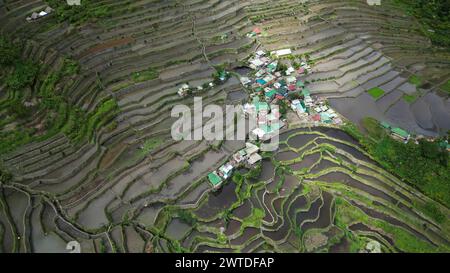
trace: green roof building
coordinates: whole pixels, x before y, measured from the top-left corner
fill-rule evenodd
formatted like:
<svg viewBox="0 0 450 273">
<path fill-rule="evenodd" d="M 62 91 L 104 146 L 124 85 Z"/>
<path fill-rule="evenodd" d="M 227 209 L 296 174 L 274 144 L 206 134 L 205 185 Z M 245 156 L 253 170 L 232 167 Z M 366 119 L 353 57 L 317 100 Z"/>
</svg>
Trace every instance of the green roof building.
<svg viewBox="0 0 450 273">
<path fill-rule="evenodd" d="M 220 178 L 216 172 L 212 172 L 208 174 L 208 178 L 211 184 L 215 187 L 216 187 L 222 183 L 222 179 Z"/>
<path fill-rule="evenodd" d="M 273 90 L 268 91 L 270 92 L 265 92 L 265 96 L 268 98 L 273 98 L 277 92 L 277 91 L 273 89 Z"/>
<path fill-rule="evenodd" d="M 329 114 L 325 112 L 324 112 L 320 114 L 321 118 L 321 121 L 325 123 L 330 123 L 332 122 L 331 118 Z"/>
<path fill-rule="evenodd" d="M 260 102 L 260 100 L 258 96 L 257 96 L 253 98 L 253 103 L 256 109 L 256 112 L 265 111 L 263 110 L 268 111 L 269 109 L 269 104 L 268 106 L 267 102 Z"/>
<path fill-rule="evenodd" d="M 383 122 L 380 123 L 381 126 L 386 129 L 390 129 L 391 127 L 389 123 L 383 121 Z"/>
<path fill-rule="evenodd" d="M 406 131 L 400 128 L 396 127 L 397 128 L 392 128 L 391 131 L 393 134 L 405 139 L 407 139 L 408 138 L 410 134 Z"/>
</svg>

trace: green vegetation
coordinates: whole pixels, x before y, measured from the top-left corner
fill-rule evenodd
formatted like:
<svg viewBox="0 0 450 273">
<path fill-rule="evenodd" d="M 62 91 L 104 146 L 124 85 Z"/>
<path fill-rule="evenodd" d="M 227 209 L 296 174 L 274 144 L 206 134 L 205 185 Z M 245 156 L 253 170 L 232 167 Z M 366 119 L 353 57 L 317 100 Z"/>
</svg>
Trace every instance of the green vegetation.
<svg viewBox="0 0 450 273">
<path fill-rule="evenodd" d="M 373 87 L 375 88 L 372 88 L 367 91 L 369 95 L 371 95 L 375 100 L 379 98 L 383 95 L 384 95 L 385 91 L 382 89 L 378 87 Z"/>
<path fill-rule="evenodd" d="M 281 117 L 285 118 L 289 108 L 289 106 L 286 101 L 287 100 L 279 100 L 278 103 L 279 108 L 279 112 L 281 116 Z"/>
<path fill-rule="evenodd" d="M 393 0 L 399 7 L 403 9 L 409 14 L 417 18 L 421 25 L 422 31 L 425 35 L 429 37 L 434 44 L 441 46 L 450 47 L 450 2 L 447 0 Z"/>
<path fill-rule="evenodd" d="M 111 16 L 111 11 L 109 7 L 105 5 L 99 5 L 96 1 L 90 0 L 82 0 L 81 5 L 77 6 L 78 5 L 71 6 L 67 5 L 66 1 L 52 0 L 46 0 L 47 4 L 55 10 L 54 13 L 59 23 L 60 22 L 68 22 L 75 25 L 79 25 L 88 21 L 91 20 L 109 17 Z"/>
<path fill-rule="evenodd" d="M 261 225 L 262 219 L 264 218 L 265 214 L 264 210 L 257 208 L 253 208 L 252 211 L 251 215 L 244 219 L 243 219 L 241 227 L 241 230 L 243 230 L 248 227 L 254 227 L 259 228 Z"/>
<path fill-rule="evenodd" d="M 136 83 L 142 82 L 155 79 L 158 78 L 159 74 L 159 73 L 156 69 L 152 68 L 149 68 L 149 69 L 142 71 L 138 72 L 134 72 L 132 75 L 132 80 Z"/>
<path fill-rule="evenodd" d="M 178 217 L 183 221 L 191 226 L 193 226 L 197 223 L 197 219 L 195 217 L 192 212 L 185 210 L 179 210 L 178 213 Z"/>
<path fill-rule="evenodd" d="M 439 145 L 439 141 L 432 142 L 424 141 L 420 141 L 418 145 L 412 142 L 405 144 L 391 138 L 384 130 L 375 128 L 378 122 L 371 118 L 365 118 L 363 124 L 368 132 L 367 136 L 360 133 L 356 126 L 350 124 L 344 125 L 344 130 L 359 140 L 366 150 L 370 154 L 385 168 L 413 185 L 432 198 L 441 202 L 447 206 L 450 206 L 450 197 L 448 194 L 450 191 L 450 175 L 449 156 L 448 152 Z"/>
<path fill-rule="evenodd" d="M 44 140 L 60 132 L 64 133 L 76 143 L 86 138 L 92 139 L 95 130 L 107 123 L 118 110 L 117 102 L 113 99 L 102 101 L 92 113 L 88 114 L 78 107 L 70 105 L 66 100 L 59 84 L 78 74 L 80 70 L 79 63 L 69 58 L 63 59 L 62 65 L 47 74 L 40 74 L 40 66 L 30 61 L 25 61 L 19 58 L 20 47 L 16 46 L 5 38 L 0 35 L 0 55 L 2 71 L 8 71 L 3 79 L 6 85 L 6 89 L 11 95 L 5 100 L 0 103 L 1 108 L 10 116 L 0 124 L 0 153 L 6 153 L 30 142 Z M 36 116 L 40 117 L 38 127 L 30 127 L 26 125 Z M 34 101 L 33 104 L 25 106 L 24 99 Z M 14 54 L 15 59 L 9 59 L 4 54 Z M 11 124 L 9 129 L 5 131 L 5 125 Z"/>
<path fill-rule="evenodd" d="M 18 46 L 14 44 L 14 43 L 3 36 L 0 35 L 0 66 L 7 66 L 11 65 L 18 59 L 20 51 Z"/>
<path fill-rule="evenodd" d="M 336 200 L 336 211 L 335 222 L 337 226 L 346 231 L 346 236 L 355 243 L 355 247 L 351 247 L 351 251 L 357 251 L 362 246 L 362 242 L 358 238 L 354 238 L 354 235 L 347 230 L 348 226 L 356 222 L 361 222 L 367 225 L 382 229 L 387 233 L 391 234 L 396 246 L 403 251 L 415 253 L 430 253 L 442 251 L 446 251 L 443 249 L 437 248 L 400 227 L 394 226 L 384 221 L 371 218 L 360 210 L 354 207 L 345 200 L 338 197 Z"/>
<path fill-rule="evenodd" d="M 225 70 L 225 66 L 223 65 L 219 66 L 217 66 L 215 67 L 216 71 L 212 74 L 213 82 L 215 85 L 219 85 L 223 83 L 231 77 L 230 73 Z"/>
<path fill-rule="evenodd" d="M 36 77 L 39 70 L 39 66 L 31 61 L 24 61 L 18 60 L 15 64 L 13 71 L 6 79 L 6 83 L 7 87 L 13 91 L 19 91 L 26 87 L 28 87 L 32 85 Z"/>
<path fill-rule="evenodd" d="M 422 79 L 416 75 L 413 75 L 408 79 L 409 83 L 410 83 L 414 85 L 419 86 L 422 84 Z"/>
<path fill-rule="evenodd" d="M 11 181 L 12 179 L 12 175 L 11 173 L 7 171 L 2 168 L 0 168 L 0 183 L 7 183 Z"/>
<path fill-rule="evenodd" d="M 426 214 L 435 220 L 439 223 L 444 223 L 447 219 L 447 218 L 438 207 L 435 203 L 429 202 L 428 202 L 423 206 L 421 206 L 421 207 Z"/>
<path fill-rule="evenodd" d="M 63 60 L 64 61 L 62 73 L 62 76 L 70 76 L 78 74 L 80 70 L 80 66 L 79 63 L 74 60 L 67 58 Z"/>
<path fill-rule="evenodd" d="M 441 90 L 442 88 L 446 93 L 450 94 L 450 81 L 449 79 L 446 83 L 441 86 Z"/>
<path fill-rule="evenodd" d="M 417 95 L 413 95 L 405 94 L 403 95 L 403 99 L 407 102 L 411 104 L 415 102 L 417 100 L 418 96 Z"/>
<path fill-rule="evenodd" d="M 154 150 L 155 148 L 159 146 L 164 142 L 163 139 L 159 138 L 152 138 L 147 140 L 146 140 L 143 145 L 142 152 L 141 152 L 143 156 L 145 156 Z"/>
</svg>

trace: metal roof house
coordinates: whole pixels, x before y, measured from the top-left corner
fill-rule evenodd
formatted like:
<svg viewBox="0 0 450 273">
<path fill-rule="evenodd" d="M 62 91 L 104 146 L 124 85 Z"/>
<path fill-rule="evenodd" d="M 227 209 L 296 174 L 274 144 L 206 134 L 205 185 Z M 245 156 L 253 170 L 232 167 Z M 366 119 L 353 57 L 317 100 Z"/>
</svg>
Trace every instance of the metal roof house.
<svg viewBox="0 0 450 273">
<path fill-rule="evenodd" d="M 216 188 L 220 186 L 223 181 L 219 175 L 215 171 L 208 174 L 208 179 L 211 184 Z"/>
<path fill-rule="evenodd" d="M 396 127 L 391 129 L 391 134 L 395 137 L 399 138 L 403 140 L 408 140 L 410 136 L 410 134 L 406 131 L 400 128 Z"/>
</svg>

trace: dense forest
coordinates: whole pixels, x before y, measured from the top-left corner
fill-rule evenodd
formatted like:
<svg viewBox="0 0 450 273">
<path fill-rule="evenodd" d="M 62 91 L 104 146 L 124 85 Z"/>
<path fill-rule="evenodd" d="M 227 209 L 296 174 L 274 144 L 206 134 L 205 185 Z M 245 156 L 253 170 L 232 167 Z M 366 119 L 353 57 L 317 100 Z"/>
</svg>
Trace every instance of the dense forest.
<svg viewBox="0 0 450 273">
<path fill-rule="evenodd" d="M 450 11 L 450 0 L 395 0 L 395 2 L 402 6 L 410 14 L 417 18 L 422 25 L 424 33 L 429 37 L 430 37 L 433 43 L 439 46 L 443 46 L 450 47 L 450 19 L 449 15 Z"/>
</svg>

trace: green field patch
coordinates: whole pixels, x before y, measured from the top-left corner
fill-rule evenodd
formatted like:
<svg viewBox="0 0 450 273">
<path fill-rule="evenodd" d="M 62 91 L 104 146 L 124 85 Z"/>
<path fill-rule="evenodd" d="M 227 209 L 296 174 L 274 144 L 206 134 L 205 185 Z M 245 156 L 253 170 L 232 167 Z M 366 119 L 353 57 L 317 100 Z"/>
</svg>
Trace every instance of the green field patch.
<svg viewBox="0 0 450 273">
<path fill-rule="evenodd" d="M 441 89 L 445 91 L 446 93 L 450 94 L 450 81 L 449 79 L 446 83 L 441 86 Z"/>
<path fill-rule="evenodd" d="M 159 76 L 159 72 L 155 69 L 153 68 L 149 68 L 149 69 L 142 71 L 138 72 L 134 72 L 132 75 L 132 80 L 136 83 L 142 82 L 155 79 Z"/>
<path fill-rule="evenodd" d="M 262 220 L 265 216 L 265 214 L 264 210 L 257 208 L 253 208 L 252 210 L 252 214 L 248 217 L 243 220 L 242 223 L 241 230 L 243 230 L 247 227 L 254 227 L 259 228 L 261 225 Z"/>
<path fill-rule="evenodd" d="M 415 102 L 417 100 L 418 96 L 414 94 L 414 95 L 405 94 L 402 96 L 405 101 L 411 104 Z"/>
<path fill-rule="evenodd" d="M 163 143 L 163 139 L 161 138 L 152 138 L 147 140 L 146 140 L 143 145 L 141 153 L 144 156 L 148 154 Z"/>
<path fill-rule="evenodd" d="M 372 88 L 367 91 L 369 95 L 373 97 L 376 100 L 382 96 L 384 95 L 385 91 L 382 89 L 378 87 L 373 87 L 375 88 Z"/>
<path fill-rule="evenodd" d="M 416 75 L 412 75 L 408 80 L 408 82 L 414 85 L 419 86 L 422 84 L 422 79 Z"/>
</svg>

